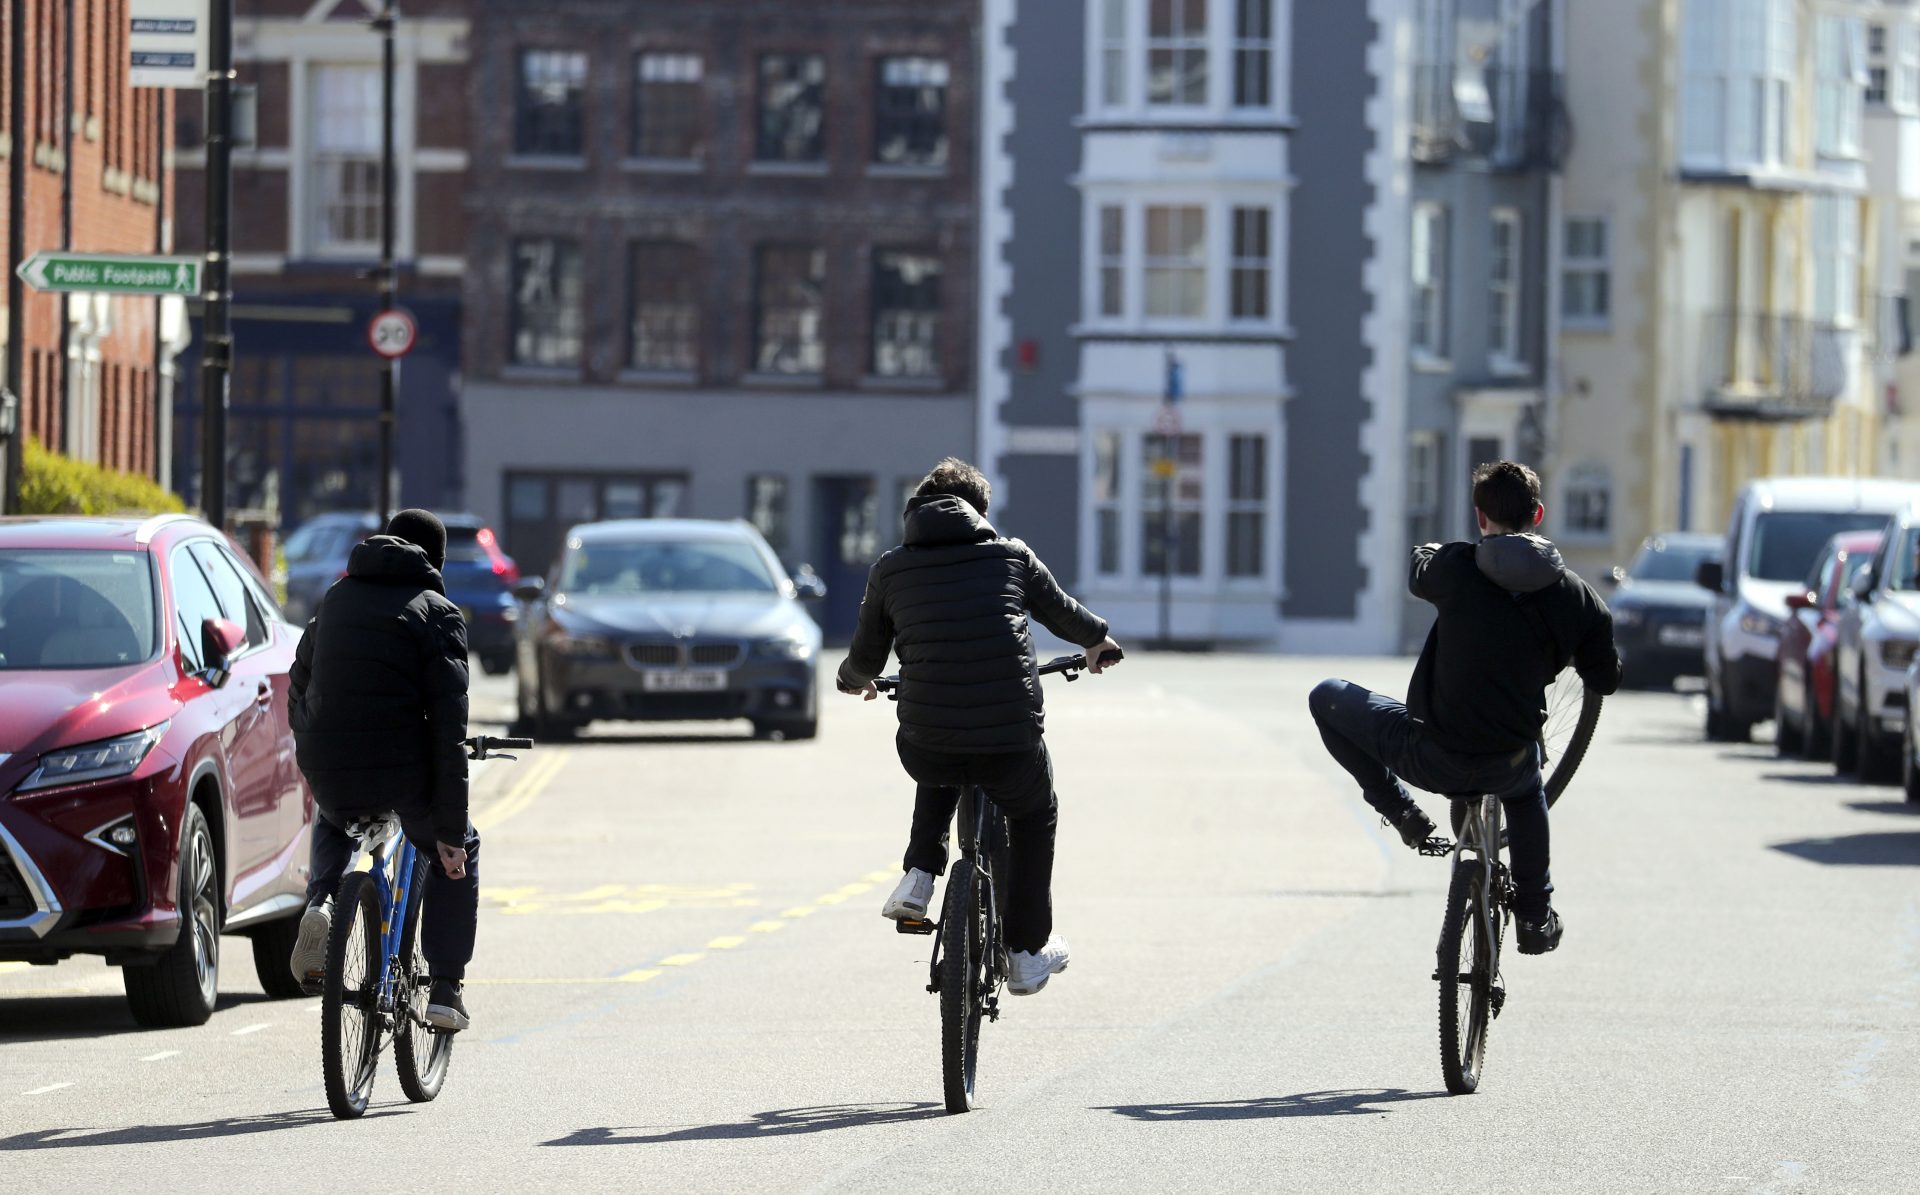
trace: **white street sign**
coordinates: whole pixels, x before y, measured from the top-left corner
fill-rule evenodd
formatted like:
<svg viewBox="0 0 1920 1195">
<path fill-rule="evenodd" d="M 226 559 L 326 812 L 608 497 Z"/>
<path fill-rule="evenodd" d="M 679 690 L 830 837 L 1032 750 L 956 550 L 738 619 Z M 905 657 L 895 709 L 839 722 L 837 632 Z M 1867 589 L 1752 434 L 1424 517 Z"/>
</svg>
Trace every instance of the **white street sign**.
<svg viewBox="0 0 1920 1195">
<path fill-rule="evenodd" d="M 411 351 L 417 339 L 417 324 L 412 314 L 403 308 L 393 308 L 376 314 L 369 324 L 367 334 L 370 345 L 377 354 L 390 359 L 402 357 Z"/>
<path fill-rule="evenodd" d="M 1170 403 L 1161 405 L 1157 412 L 1154 423 L 1154 433 L 1163 436 L 1181 435 L 1183 428 L 1179 407 Z"/>
<path fill-rule="evenodd" d="M 204 88 L 210 59 L 209 0 L 129 0 L 128 51 L 130 55 L 130 85 L 137 87 L 170 88 Z"/>
</svg>

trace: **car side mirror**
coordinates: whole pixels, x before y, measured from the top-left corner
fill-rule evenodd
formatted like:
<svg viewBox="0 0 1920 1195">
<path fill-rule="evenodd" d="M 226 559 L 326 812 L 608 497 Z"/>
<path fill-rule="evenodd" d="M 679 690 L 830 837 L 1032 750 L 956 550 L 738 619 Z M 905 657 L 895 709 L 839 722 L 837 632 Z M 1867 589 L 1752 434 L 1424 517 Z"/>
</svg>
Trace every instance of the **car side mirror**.
<svg viewBox="0 0 1920 1195">
<path fill-rule="evenodd" d="M 1785 604 L 1789 610 L 1801 611 L 1814 609 L 1817 604 L 1817 595 L 1811 591 L 1800 591 L 1788 594 L 1785 600 Z"/>
<path fill-rule="evenodd" d="M 826 596 L 827 591 L 824 581 L 807 566 L 803 565 L 800 571 L 791 578 L 797 598 L 804 602 L 815 602 L 823 600 Z"/>
<path fill-rule="evenodd" d="M 1624 567 L 1616 565 L 1609 570 L 1604 579 L 1606 584 L 1610 587 L 1616 587 L 1627 579 L 1627 573 Z"/>
<path fill-rule="evenodd" d="M 544 595 L 546 587 L 544 578 L 539 576 L 528 576 L 523 578 L 512 586 L 511 593 L 518 600 L 524 603 L 530 603 L 538 600 Z"/>
<path fill-rule="evenodd" d="M 1864 601 L 1871 593 L 1875 586 L 1875 576 L 1873 566 L 1869 564 L 1858 572 L 1852 579 L 1849 585 L 1849 590 L 1854 599 Z"/>
<path fill-rule="evenodd" d="M 229 677 L 231 660 L 246 643 L 246 633 L 240 625 L 228 619 L 203 619 L 201 630 L 201 649 L 207 678 L 214 688 L 221 687 Z"/>
<path fill-rule="evenodd" d="M 1723 562 L 1709 560 L 1700 562 L 1697 566 L 1695 576 L 1696 583 L 1703 588 L 1716 593 L 1723 592 L 1725 578 Z"/>
</svg>

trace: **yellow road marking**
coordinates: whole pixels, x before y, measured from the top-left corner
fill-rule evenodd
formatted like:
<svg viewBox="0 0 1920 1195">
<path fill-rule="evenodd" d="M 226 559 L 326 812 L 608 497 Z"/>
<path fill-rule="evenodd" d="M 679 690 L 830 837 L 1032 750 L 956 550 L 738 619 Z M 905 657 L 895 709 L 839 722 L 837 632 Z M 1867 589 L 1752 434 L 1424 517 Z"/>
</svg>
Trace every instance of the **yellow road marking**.
<svg viewBox="0 0 1920 1195">
<path fill-rule="evenodd" d="M 708 943 L 708 950 L 731 950 L 741 945 L 747 940 L 742 936 L 723 936 L 715 938 Z"/>
<path fill-rule="evenodd" d="M 571 755 L 567 750 L 553 752 L 538 760 L 516 784 L 499 800 L 473 816 L 475 828 L 485 831 L 496 827 L 523 811 L 538 797 L 565 766 Z"/>
<path fill-rule="evenodd" d="M 638 969 L 624 974 L 618 977 L 620 982 L 631 983 L 642 983 L 657 977 L 661 972 L 656 969 Z"/>
<path fill-rule="evenodd" d="M 846 894 L 836 892 L 822 895 L 816 899 L 815 903 L 819 905 L 838 905 L 848 899 Z"/>
<path fill-rule="evenodd" d="M 618 884 L 606 884 L 578 893 L 554 895 L 548 899 L 563 901 L 601 902 L 605 901 L 626 891 L 626 886 Z"/>
<path fill-rule="evenodd" d="M 858 882 L 843 886 L 837 893 L 843 896 L 851 896 L 863 894 L 873 887 L 872 883 Z"/>
<path fill-rule="evenodd" d="M 781 915 L 783 918 L 792 919 L 802 918 L 811 915 L 818 910 L 809 906 L 802 906 L 784 910 Z"/>
<path fill-rule="evenodd" d="M 884 882 L 897 877 L 901 874 L 896 868 L 887 870 L 880 870 L 868 873 L 863 879 L 872 882 Z"/>
<path fill-rule="evenodd" d="M 660 965 L 678 967 L 686 966 L 701 960 L 705 957 L 704 953 L 683 953 L 669 956 L 660 960 Z"/>
<path fill-rule="evenodd" d="M 760 933 L 771 933 L 779 931 L 785 927 L 786 922 L 775 920 L 766 920 L 754 923 L 749 928 L 749 932 Z"/>
</svg>

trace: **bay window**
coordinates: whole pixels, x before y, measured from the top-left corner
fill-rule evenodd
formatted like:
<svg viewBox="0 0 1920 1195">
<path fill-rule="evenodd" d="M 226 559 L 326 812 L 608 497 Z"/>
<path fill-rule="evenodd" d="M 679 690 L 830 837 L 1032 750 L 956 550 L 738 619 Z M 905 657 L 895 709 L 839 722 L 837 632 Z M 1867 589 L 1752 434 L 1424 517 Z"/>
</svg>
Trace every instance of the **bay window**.
<svg viewBox="0 0 1920 1195">
<path fill-rule="evenodd" d="M 1680 153 L 1683 164 L 1696 170 L 1727 171 L 1782 168 L 1790 160 L 1798 34 L 1795 0 L 1686 0 L 1681 31 L 1682 99 Z"/>
<path fill-rule="evenodd" d="M 1149 318 L 1201 318 L 1206 315 L 1207 268 L 1206 209 L 1197 205 L 1149 206 L 1146 210 L 1145 271 L 1145 310 Z"/>
<path fill-rule="evenodd" d="M 1208 0 L 1148 0 L 1147 73 L 1147 103 L 1151 106 L 1199 107 L 1207 104 L 1209 75 Z"/>
<path fill-rule="evenodd" d="M 1499 208 L 1492 212 L 1489 290 L 1489 356 L 1496 365 L 1510 367 L 1520 363 L 1521 311 L 1520 307 L 1523 245 L 1522 217 L 1517 209 Z"/>
<path fill-rule="evenodd" d="M 1274 111 L 1283 104 L 1287 11 L 1278 0 L 1077 0 L 1085 5 L 1088 34 L 1089 109 L 1133 112 L 1140 115 L 1180 118 L 1206 110 L 1222 116 Z"/>
<path fill-rule="evenodd" d="M 1082 574 L 1122 586 L 1151 590 L 1168 571 L 1179 585 L 1245 590 L 1271 582 L 1278 570 L 1275 535 L 1277 499 L 1275 438 L 1269 429 L 1242 423 L 1202 404 L 1190 413 L 1197 423 L 1169 436 L 1122 415 L 1123 426 L 1101 426 L 1102 415 L 1094 413 L 1082 457 L 1085 520 L 1081 561 Z"/>
<path fill-rule="evenodd" d="M 1167 561 L 1171 556 L 1174 577 L 1200 577 L 1204 552 L 1203 531 L 1205 484 L 1202 438 L 1196 433 L 1167 436 L 1155 434 L 1142 437 L 1141 478 L 1141 574 L 1158 577 L 1167 571 Z"/>
<path fill-rule="evenodd" d="M 1822 155 L 1832 157 L 1857 157 L 1861 149 L 1861 123 L 1864 94 L 1867 83 L 1865 25 L 1858 19 L 1823 15 L 1817 20 L 1815 46 L 1816 92 L 1816 149 Z"/>
<path fill-rule="evenodd" d="M 1084 221 L 1083 318 L 1095 324 L 1133 326 L 1213 324 L 1224 330 L 1257 335 L 1284 323 L 1284 211 L 1272 203 L 1123 201 L 1100 195 L 1090 197 Z"/>
</svg>

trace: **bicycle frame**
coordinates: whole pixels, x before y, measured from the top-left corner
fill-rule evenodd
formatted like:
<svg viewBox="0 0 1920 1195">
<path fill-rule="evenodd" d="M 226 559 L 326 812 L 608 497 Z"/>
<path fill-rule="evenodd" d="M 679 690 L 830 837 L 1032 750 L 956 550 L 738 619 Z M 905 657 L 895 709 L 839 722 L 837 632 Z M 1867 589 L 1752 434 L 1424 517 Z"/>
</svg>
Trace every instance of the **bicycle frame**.
<svg viewBox="0 0 1920 1195">
<path fill-rule="evenodd" d="M 418 850 L 398 830 L 397 823 L 387 822 L 400 842 L 396 853 L 391 844 L 391 837 L 377 830 L 368 840 L 362 841 L 349 865 L 349 871 L 357 866 L 362 852 L 372 852 L 370 868 L 379 902 L 381 921 L 381 970 L 377 992 L 377 1008 L 382 1014 L 393 1015 L 399 1007 L 399 994 L 396 990 L 397 977 L 400 973 L 399 959 L 400 945 L 418 866 Z"/>
<path fill-rule="evenodd" d="M 1481 927 L 1485 933 L 1484 941 L 1494 941 L 1492 918 L 1503 915 L 1507 906 L 1505 868 L 1500 861 L 1503 809 L 1498 797 L 1483 795 L 1477 798 L 1468 812 L 1453 851 L 1454 862 L 1457 866 L 1469 851 L 1476 855 L 1482 870 L 1483 889 L 1490 897 L 1485 909 L 1486 924 Z"/>
</svg>

